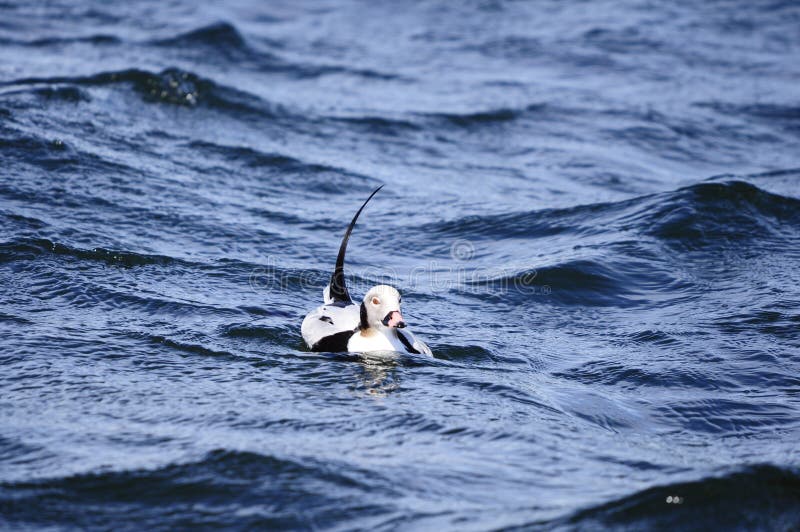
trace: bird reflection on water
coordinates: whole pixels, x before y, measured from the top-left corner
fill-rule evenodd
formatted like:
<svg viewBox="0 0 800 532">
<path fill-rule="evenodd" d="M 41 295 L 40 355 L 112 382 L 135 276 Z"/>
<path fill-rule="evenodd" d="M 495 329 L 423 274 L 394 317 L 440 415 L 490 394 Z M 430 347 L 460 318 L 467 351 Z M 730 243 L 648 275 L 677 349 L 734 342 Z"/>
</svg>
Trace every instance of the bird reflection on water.
<svg viewBox="0 0 800 532">
<path fill-rule="evenodd" d="M 360 355 L 359 368 L 356 373 L 359 381 L 354 387 L 356 391 L 376 397 L 385 397 L 399 389 L 401 380 L 398 370 L 401 354 L 392 352 L 372 352 Z"/>
</svg>

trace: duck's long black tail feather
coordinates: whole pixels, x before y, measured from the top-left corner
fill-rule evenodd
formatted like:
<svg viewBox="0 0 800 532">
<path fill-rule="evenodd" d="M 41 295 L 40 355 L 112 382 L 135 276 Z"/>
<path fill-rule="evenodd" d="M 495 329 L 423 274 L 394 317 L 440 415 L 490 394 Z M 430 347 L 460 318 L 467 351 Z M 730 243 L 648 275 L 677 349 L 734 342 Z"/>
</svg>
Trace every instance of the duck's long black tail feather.
<svg viewBox="0 0 800 532">
<path fill-rule="evenodd" d="M 353 302 L 346 287 L 344 272 L 344 264 L 347 246 L 350 236 L 359 216 L 366 205 L 372 198 L 385 185 L 381 185 L 371 193 L 371 194 L 364 202 L 355 214 L 346 231 L 343 237 L 338 254 L 333 274 L 332 274 L 329 286 L 329 295 L 334 302 L 347 303 Z"/>
</svg>

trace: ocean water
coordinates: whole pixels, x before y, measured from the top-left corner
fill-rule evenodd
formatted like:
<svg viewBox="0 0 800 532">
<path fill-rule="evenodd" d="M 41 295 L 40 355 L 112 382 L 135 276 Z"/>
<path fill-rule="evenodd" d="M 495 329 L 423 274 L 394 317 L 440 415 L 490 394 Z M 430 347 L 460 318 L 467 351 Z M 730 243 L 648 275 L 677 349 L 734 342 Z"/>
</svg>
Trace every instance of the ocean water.
<svg viewBox="0 0 800 532">
<path fill-rule="evenodd" d="M 800 5 L 792 1 L 405 2 L 240 0 L 205 6 L 185 0 L 120 3 L 61 1 L 0 3 L 0 529 L 237 529 L 394 530 L 797 529 L 800 517 Z M 309 353 L 298 331 L 304 314 L 319 304 L 344 228 L 363 199 L 380 183 L 386 186 L 366 208 L 350 241 L 347 270 L 351 293 L 358 299 L 371 285 L 387 281 L 402 290 L 406 322 L 432 347 L 436 357 Z"/>
</svg>

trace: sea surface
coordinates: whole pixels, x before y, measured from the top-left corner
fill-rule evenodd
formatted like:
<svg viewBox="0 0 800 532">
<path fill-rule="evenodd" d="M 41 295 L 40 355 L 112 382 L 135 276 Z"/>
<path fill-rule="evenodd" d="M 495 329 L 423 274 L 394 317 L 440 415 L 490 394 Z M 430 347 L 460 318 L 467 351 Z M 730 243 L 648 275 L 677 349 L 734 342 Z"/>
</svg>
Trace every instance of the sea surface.
<svg viewBox="0 0 800 532">
<path fill-rule="evenodd" d="M 0 529 L 16 530 L 312 529 L 317 530 L 795 530 L 800 524 L 800 4 L 792 0 L 766 1 L 269 1 L 1 1 L 0 16 Z M 300 322 L 321 300 L 345 226 L 362 201 L 380 184 L 386 185 L 365 210 L 350 241 L 347 274 L 354 298 L 387 281 L 402 290 L 405 319 L 436 356 L 311 353 L 301 341 Z"/>
</svg>

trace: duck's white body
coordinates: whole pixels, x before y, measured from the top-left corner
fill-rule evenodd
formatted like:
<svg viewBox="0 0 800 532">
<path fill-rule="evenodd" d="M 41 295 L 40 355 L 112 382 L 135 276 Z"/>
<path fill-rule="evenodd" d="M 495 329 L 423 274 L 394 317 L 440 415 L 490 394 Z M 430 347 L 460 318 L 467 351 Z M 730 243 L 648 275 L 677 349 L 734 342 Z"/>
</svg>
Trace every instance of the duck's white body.
<svg viewBox="0 0 800 532">
<path fill-rule="evenodd" d="M 404 353 L 419 353 L 433 356 L 430 348 L 423 342 L 419 340 L 409 331 L 397 331 L 390 329 L 386 331 L 381 331 L 371 328 L 364 331 L 359 330 L 355 331 L 348 343 L 348 351 L 355 352 L 392 351 Z M 408 347 L 401 339 L 401 335 L 405 338 L 407 343 L 411 345 L 413 351 L 408 349 Z"/>
<path fill-rule="evenodd" d="M 385 285 L 379 285 L 368 291 L 360 305 L 353 302 L 346 289 L 343 268 L 347 242 L 360 213 L 366 204 L 382 186 L 378 187 L 364 203 L 353 218 L 343 238 L 338 255 L 335 269 L 329 284 L 323 291 L 323 305 L 310 312 L 304 319 L 301 326 L 301 332 L 305 342 L 312 351 L 339 352 L 343 351 L 358 352 L 395 351 L 403 353 L 433 355 L 426 343 L 419 340 L 407 329 L 400 312 L 400 294 L 395 288 Z"/>
</svg>

